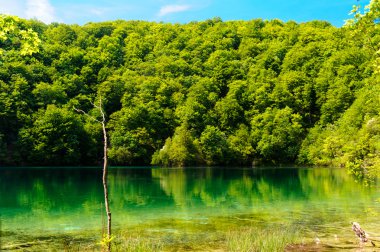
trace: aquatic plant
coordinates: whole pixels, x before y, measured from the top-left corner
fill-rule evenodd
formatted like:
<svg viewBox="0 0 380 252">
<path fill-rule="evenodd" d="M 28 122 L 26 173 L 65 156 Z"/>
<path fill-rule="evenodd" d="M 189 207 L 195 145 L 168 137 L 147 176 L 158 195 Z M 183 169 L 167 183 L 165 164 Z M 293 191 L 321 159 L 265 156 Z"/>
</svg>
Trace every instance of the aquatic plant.
<svg viewBox="0 0 380 252">
<path fill-rule="evenodd" d="M 132 252 L 148 252 L 162 251 L 163 247 L 163 245 L 161 241 L 157 239 L 152 239 L 141 237 L 142 236 L 133 237 L 129 236 L 131 237 L 119 237 L 116 241 L 114 246 L 113 247 L 113 251 Z"/>
<path fill-rule="evenodd" d="M 301 242 L 300 233 L 296 228 L 291 228 L 271 227 L 263 228 L 251 227 L 249 228 L 245 228 L 241 230 L 231 232 L 227 234 L 226 241 L 228 251 L 235 252 L 263 252 L 267 251 L 269 252 L 284 251 L 287 246 Z"/>
</svg>

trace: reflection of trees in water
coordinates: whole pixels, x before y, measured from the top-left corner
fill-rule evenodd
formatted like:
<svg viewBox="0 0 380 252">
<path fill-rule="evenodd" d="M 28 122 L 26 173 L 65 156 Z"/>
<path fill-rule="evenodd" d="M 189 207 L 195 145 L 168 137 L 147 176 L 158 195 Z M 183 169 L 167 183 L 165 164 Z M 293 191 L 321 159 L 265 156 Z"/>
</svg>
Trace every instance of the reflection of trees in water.
<svg viewBox="0 0 380 252">
<path fill-rule="evenodd" d="M 253 214 L 258 214 L 266 218 L 287 218 L 292 221 L 301 221 L 307 215 L 307 219 L 313 219 L 317 221 L 331 221 L 356 215 L 352 211 L 359 211 L 352 208 L 352 198 L 363 205 L 363 209 L 372 202 L 371 199 L 380 197 L 374 189 L 365 187 L 358 183 L 343 170 L 331 169 L 245 169 L 199 168 L 159 169 L 140 169 L 111 169 L 109 175 L 109 183 L 111 195 L 111 205 L 115 210 L 115 216 L 121 216 L 137 218 L 141 215 L 159 211 L 168 213 L 180 207 L 190 213 L 198 208 L 233 212 L 241 210 L 248 210 Z M 100 204 L 102 200 L 102 189 L 98 182 L 102 176 L 99 169 L 79 169 L 23 169 L 3 170 L 0 179 L 0 207 L 20 209 L 12 214 L 14 218 L 41 218 L 41 223 L 51 221 L 52 216 L 64 219 L 68 212 L 74 212 L 79 215 L 94 216 L 100 214 Z M 277 213 L 267 215 L 267 211 Z"/>
<path fill-rule="evenodd" d="M 101 177 L 101 172 L 97 169 L 58 168 L 44 169 L 33 168 L 27 169 L 12 168 L 8 170 L 3 169 L 0 178 L 0 196 L 1 194 L 0 206 L 9 208 L 16 207 L 20 207 L 27 210 L 39 209 L 42 205 L 45 210 L 63 210 L 74 207 L 80 207 L 87 204 L 86 202 L 92 202 L 98 204 L 101 202 L 102 189 L 97 182 Z"/>
<path fill-rule="evenodd" d="M 162 189 L 168 197 L 172 197 L 176 204 L 186 207 L 201 205 L 223 209 L 251 208 L 252 212 L 262 212 L 277 207 L 276 214 L 291 214 L 295 221 L 302 221 L 306 213 L 314 216 L 317 222 L 332 221 L 339 219 L 339 216 L 356 216 L 351 211 L 360 211 L 352 208 L 352 198 L 356 198 L 364 207 L 367 202 L 371 202 L 372 193 L 371 188 L 367 188 L 360 184 L 356 183 L 353 177 L 347 174 L 345 170 L 321 169 L 241 169 L 236 170 L 207 168 L 203 169 L 184 169 L 159 169 L 151 171 L 153 178 L 158 178 Z"/>
<path fill-rule="evenodd" d="M 348 174 L 346 170 L 342 169 L 334 169 L 322 168 L 320 169 L 308 169 L 300 170 L 298 174 L 300 182 L 301 182 L 302 190 L 306 194 L 311 198 L 317 199 L 318 198 L 328 198 L 340 196 L 342 195 L 359 193 L 363 196 L 367 195 L 369 189 L 365 189 L 364 186 L 359 183 L 356 183 L 353 177 Z"/>
<path fill-rule="evenodd" d="M 281 200 L 299 200 L 303 199 L 314 200 L 320 200 L 355 194 L 363 198 L 373 189 L 364 187 L 354 181 L 354 179 L 343 170 L 327 169 L 234 169 L 209 168 L 146 169 L 111 169 L 109 177 L 112 194 L 112 205 L 130 207 L 158 203 L 156 199 L 166 198 L 167 204 L 171 200 L 178 205 L 204 204 L 208 206 L 216 206 L 233 202 L 239 202 L 243 204 L 256 204 L 262 202 L 273 202 Z M 3 171 L 0 180 L 0 191 L 2 196 L 0 206 L 9 207 L 15 207 L 19 206 L 39 209 L 43 205 L 45 209 L 62 209 L 66 207 L 85 206 L 91 203 L 100 204 L 102 192 L 95 177 L 101 178 L 101 173 L 96 169 L 15 169 L 10 171 Z M 69 194 L 76 195 L 69 198 Z"/>
<path fill-rule="evenodd" d="M 269 171 L 260 173 L 251 169 L 239 169 L 235 170 L 229 169 L 218 169 L 214 168 L 192 169 L 185 168 L 181 169 L 165 169 L 153 170 L 152 175 L 155 178 L 159 178 L 161 187 L 167 195 L 173 197 L 177 205 L 182 205 L 185 201 L 188 205 L 190 199 L 199 199 L 204 204 L 208 206 L 219 206 L 228 207 L 232 206 L 238 202 L 247 205 L 300 196 L 300 184 L 296 175 L 296 170 L 285 176 L 279 176 Z"/>
<path fill-rule="evenodd" d="M 98 182 L 101 177 L 101 171 L 98 169 L 88 169 L 84 170 L 75 168 L 67 168 L 63 169 L 59 168 L 31 168 L 27 169 L 15 168 L 1 169 L 0 184 L 0 209 L 4 209 L 3 213 L 5 218 L 3 224 L 3 229 L 7 231 L 12 230 L 17 230 L 22 233 L 26 232 L 34 235 L 51 233 L 79 231 L 84 226 L 92 228 L 94 221 L 94 217 L 99 218 L 102 199 L 102 187 L 100 187 Z"/>
</svg>

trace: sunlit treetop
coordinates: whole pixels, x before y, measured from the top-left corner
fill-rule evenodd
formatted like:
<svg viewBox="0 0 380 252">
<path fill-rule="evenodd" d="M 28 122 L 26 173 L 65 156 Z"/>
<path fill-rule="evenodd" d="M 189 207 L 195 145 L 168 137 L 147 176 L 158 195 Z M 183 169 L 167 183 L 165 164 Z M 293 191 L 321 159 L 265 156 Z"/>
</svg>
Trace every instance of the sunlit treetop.
<svg viewBox="0 0 380 252">
<path fill-rule="evenodd" d="M 358 32 L 363 32 L 367 33 L 374 32 L 375 29 L 379 29 L 378 25 L 380 21 L 380 1 L 378 0 L 371 0 L 369 4 L 363 7 L 360 5 L 354 5 L 352 10 L 350 14 L 352 15 L 352 19 L 346 20 L 345 26 L 348 27 L 352 27 L 356 28 Z"/>
<path fill-rule="evenodd" d="M 39 46 L 41 42 L 38 36 L 38 34 L 31 29 L 26 27 L 22 24 L 21 19 L 15 16 L 4 15 L 0 15 L 0 55 L 3 55 L 6 51 L 14 49 L 18 49 L 21 55 L 31 55 L 39 51 Z"/>
<path fill-rule="evenodd" d="M 351 12 L 352 18 L 346 21 L 345 27 L 351 29 L 353 37 L 357 40 L 366 48 L 373 52 L 375 57 L 375 61 L 373 66 L 376 73 L 380 73 L 380 34 L 380 0 L 371 0 L 368 5 L 363 7 L 360 5 L 354 5 Z"/>
</svg>

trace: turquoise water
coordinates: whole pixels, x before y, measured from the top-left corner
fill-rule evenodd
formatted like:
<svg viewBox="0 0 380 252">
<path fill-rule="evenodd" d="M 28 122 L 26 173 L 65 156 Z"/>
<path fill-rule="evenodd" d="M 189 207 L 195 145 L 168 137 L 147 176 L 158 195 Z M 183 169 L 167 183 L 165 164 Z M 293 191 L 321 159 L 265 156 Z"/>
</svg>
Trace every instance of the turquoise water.
<svg viewBox="0 0 380 252">
<path fill-rule="evenodd" d="M 185 237 L 189 240 L 199 239 L 200 244 L 211 237 L 223 236 L 226 232 L 245 226 L 263 227 L 274 225 L 299 227 L 306 241 L 313 241 L 317 236 L 321 241 L 338 246 L 348 244 L 355 246 L 356 239 L 351 230 L 351 222 L 357 220 L 374 239 L 380 239 L 380 191 L 378 186 L 367 187 L 342 169 L 310 168 L 180 168 L 176 169 L 144 168 L 111 168 L 109 175 L 109 186 L 114 233 L 140 232 L 142 235 L 160 237 L 176 236 Z M 59 246 L 66 242 L 95 244 L 100 238 L 104 221 L 102 217 L 104 210 L 101 177 L 101 168 L 81 168 L 0 168 L 0 218 L 1 230 L 0 245 L 4 248 L 14 248 L 14 244 L 28 243 L 29 248 L 38 250 L 38 246 L 44 241 L 48 241 L 48 246 Z"/>
</svg>

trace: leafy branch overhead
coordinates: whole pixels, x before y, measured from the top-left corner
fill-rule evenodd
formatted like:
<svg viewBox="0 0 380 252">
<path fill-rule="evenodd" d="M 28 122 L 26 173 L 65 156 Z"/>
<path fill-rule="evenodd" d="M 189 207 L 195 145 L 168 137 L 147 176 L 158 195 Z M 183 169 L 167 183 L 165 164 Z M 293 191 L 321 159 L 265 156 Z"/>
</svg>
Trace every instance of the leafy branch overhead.
<svg viewBox="0 0 380 252">
<path fill-rule="evenodd" d="M 22 56 L 31 55 L 39 51 L 39 47 L 41 43 L 41 41 L 37 33 L 30 28 L 26 28 L 21 19 L 15 16 L 0 15 L 0 55 L 4 54 L 8 50 L 17 49 Z"/>
<path fill-rule="evenodd" d="M 358 5 L 354 5 L 351 12 L 352 18 L 346 21 L 345 26 L 349 28 L 352 32 L 353 36 L 357 38 L 363 42 L 363 45 L 373 51 L 375 58 L 376 56 L 375 65 L 375 69 L 378 74 L 380 70 L 380 39 L 376 36 L 380 31 L 379 23 L 380 21 L 380 2 L 377 0 L 371 0 L 369 4 L 365 6 Z"/>
</svg>

